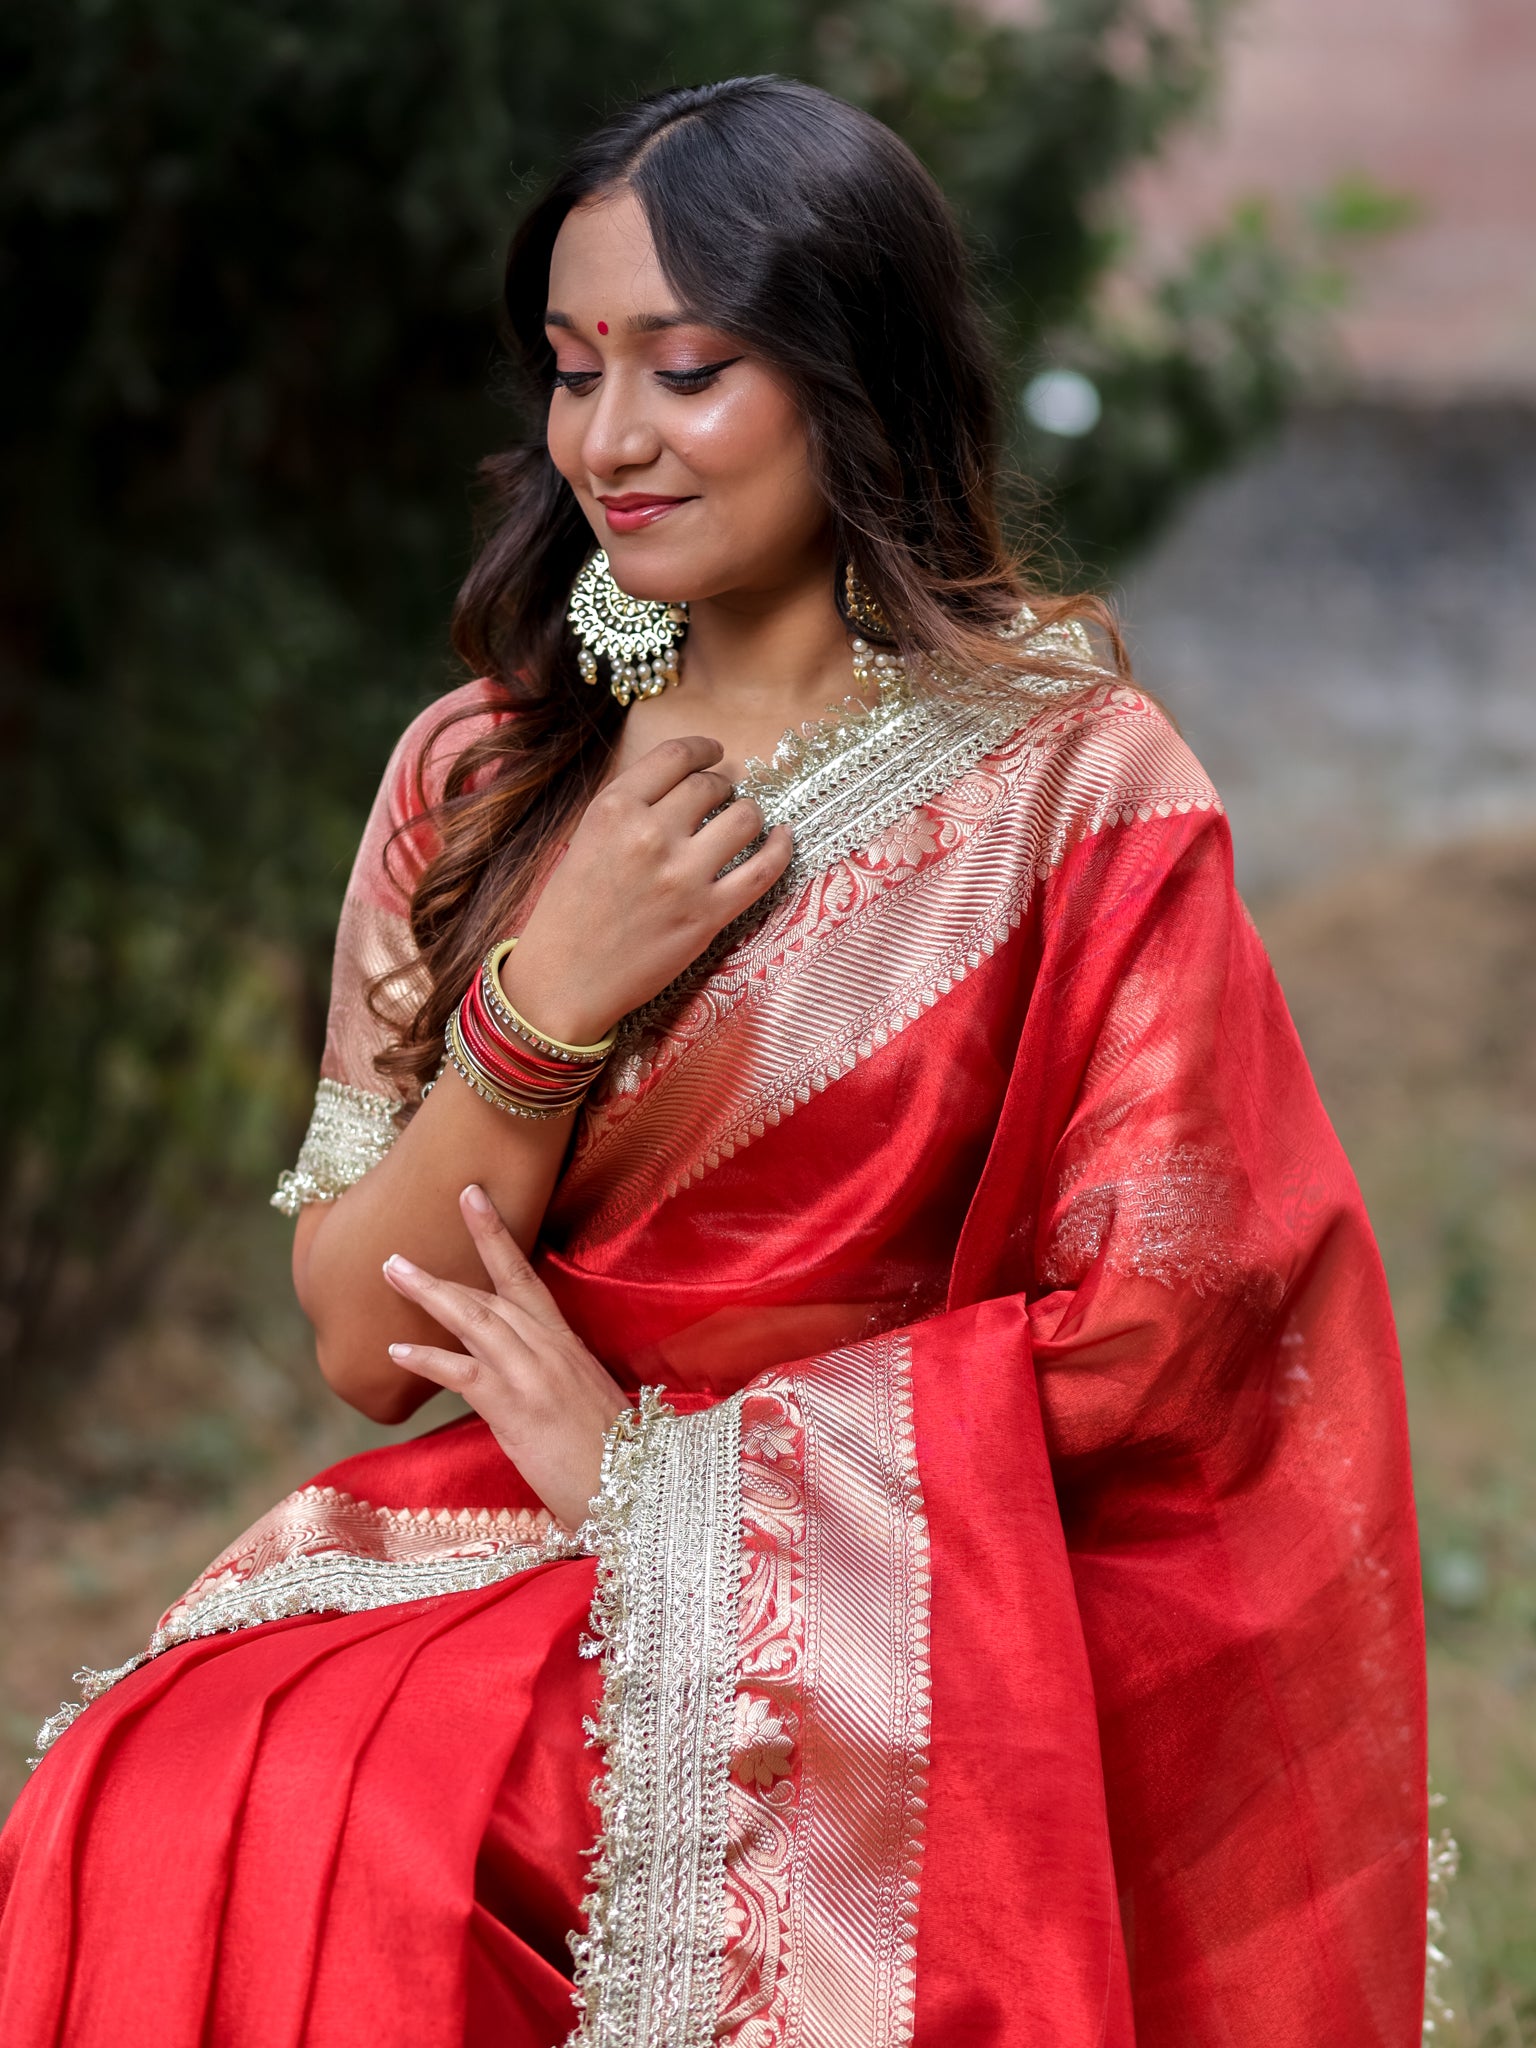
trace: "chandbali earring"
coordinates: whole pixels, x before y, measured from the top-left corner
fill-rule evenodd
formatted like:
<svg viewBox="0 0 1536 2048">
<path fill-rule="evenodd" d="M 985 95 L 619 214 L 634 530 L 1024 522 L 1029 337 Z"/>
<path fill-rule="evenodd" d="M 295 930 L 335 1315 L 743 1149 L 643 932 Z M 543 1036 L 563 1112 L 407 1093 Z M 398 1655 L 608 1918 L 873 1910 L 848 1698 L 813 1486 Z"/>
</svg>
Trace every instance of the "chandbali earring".
<svg viewBox="0 0 1536 2048">
<path fill-rule="evenodd" d="M 893 638 L 890 620 L 863 583 L 851 563 L 846 566 L 843 582 L 843 612 L 846 622 L 855 629 L 851 644 L 856 685 L 861 691 L 873 685 L 883 696 L 905 684 L 907 673 L 905 660 L 887 649 L 872 647 L 865 633 L 880 641 Z"/>
<path fill-rule="evenodd" d="M 609 661 L 611 694 L 626 707 L 633 697 L 654 697 L 679 681 L 678 650 L 688 624 L 688 605 L 632 598 L 615 583 L 605 550 L 596 550 L 584 565 L 573 586 L 566 615 L 578 643 L 578 668 L 586 684 L 596 685 L 600 657 Z"/>
<path fill-rule="evenodd" d="M 892 629 L 888 617 L 865 585 L 850 560 L 845 567 L 843 590 L 843 610 L 847 622 L 861 633 L 876 639 L 892 638 Z"/>
</svg>

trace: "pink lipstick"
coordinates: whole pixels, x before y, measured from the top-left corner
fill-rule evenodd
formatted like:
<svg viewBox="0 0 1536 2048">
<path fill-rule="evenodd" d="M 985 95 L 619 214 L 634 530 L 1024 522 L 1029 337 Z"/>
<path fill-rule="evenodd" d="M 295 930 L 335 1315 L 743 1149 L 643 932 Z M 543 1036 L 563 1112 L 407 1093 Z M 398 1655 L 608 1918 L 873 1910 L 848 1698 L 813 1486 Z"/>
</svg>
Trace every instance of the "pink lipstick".
<svg viewBox="0 0 1536 2048">
<path fill-rule="evenodd" d="M 640 493 L 628 493 L 620 495 L 600 498 L 610 530 L 617 533 L 629 533 L 654 524 L 678 506 L 692 501 L 687 497 Z"/>
</svg>

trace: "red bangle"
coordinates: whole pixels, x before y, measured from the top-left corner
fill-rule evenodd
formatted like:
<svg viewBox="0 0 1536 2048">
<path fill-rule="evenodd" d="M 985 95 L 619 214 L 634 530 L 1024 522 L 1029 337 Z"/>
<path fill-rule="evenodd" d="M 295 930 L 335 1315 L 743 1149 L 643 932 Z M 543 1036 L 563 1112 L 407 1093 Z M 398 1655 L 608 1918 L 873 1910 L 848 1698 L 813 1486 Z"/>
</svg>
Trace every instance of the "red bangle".
<svg viewBox="0 0 1536 2048">
<path fill-rule="evenodd" d="M 458 1011 L 459 1032 L 466 1050 L 498 1080 L 504 1080 L 514 1087 L 556 1097 L 585 1090 L 597 1071 L 582 1072 L 550 1063 L 541 1063 L 523 1046 L 495 1031 L 468 995 Z"/>
<path fill-rule="evenodd" d="M 577 1109 L 606 1061 L 613 1037 L 596 1047 L 575 1047 L 539 1035 L 506 1001 L 496 970 L 515 940 L 494 947 L 446 1025 L 445 1038 L 446 1060 L 481 1097 L 510 1114 L 537 1119 L 566 1115 Z"/>
<path fill-rule="evenodd" d="M 590 1072 L 540 1051 L 501 1029 L 488 1004 L 482 978 L 477 978 L 467 991 L 460 1007 L 461 1028 L 467 1042 L 476 1052 L 494 1061 L 505 1060 L 516 1072 L 536 1083 L 561 1088 L 575 1079 L 583 1081 L 590 1078 Z"/>
<path fill-rule="evenodd" d="M 617 1035 L 616 1029 L 596 1044 L 577 1045 L 558 1040 L 540 1032 L 510 1003 L 500 981 L 501 966 L 519 942 L 514 938 L 501 941 L 489 951 L 482 968 L 482 980 L 488 1004 L 503 1032 L 565 1063 L 581 1066 L 600 1065 L 613 1050 Z"/>
</svg>

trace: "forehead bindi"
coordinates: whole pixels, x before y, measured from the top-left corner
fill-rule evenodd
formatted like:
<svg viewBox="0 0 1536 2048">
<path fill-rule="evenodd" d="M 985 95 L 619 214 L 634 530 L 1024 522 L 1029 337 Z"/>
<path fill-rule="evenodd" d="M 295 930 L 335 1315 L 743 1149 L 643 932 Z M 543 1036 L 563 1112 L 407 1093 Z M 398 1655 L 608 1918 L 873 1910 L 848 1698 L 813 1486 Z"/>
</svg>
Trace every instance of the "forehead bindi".
<svg viewBox="0 0 1536 2048">
<path fill-rule="evenodd" d="M 643 344 L 649 339 L 681 334 L 684 348 L 729 351 L 740 348 L 729 337 L 688 312 L 638 312 L 622 318 L 616 315 L 618 333 L 632 344 Z M 608 318 L 589 315 L 584 319 L 568 311 L 552 307 L 546 313 L 546 329 L 556 333 L 570 333 L 578 337 L 590 333 L 606 338 L 614 331 Z"/>
</svg>

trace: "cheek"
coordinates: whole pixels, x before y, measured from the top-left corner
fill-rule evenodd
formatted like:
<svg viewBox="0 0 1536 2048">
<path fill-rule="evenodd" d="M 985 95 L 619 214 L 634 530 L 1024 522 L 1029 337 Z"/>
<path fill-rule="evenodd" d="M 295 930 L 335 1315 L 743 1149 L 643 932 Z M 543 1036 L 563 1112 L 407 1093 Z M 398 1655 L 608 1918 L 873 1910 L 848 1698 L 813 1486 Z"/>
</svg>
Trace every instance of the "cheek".
<svg viewBox="0 0 1536 2048">
<path fill-rule="evenodd" d="M 811 488 L 807 437 L 796 406 L 778 387 L 766 380 L 722 396 L 717 402 L 694 413 L 674 444 L 690 468 L 717 495 L 737 489 L 745 493 L 772 491 L 777 495 Z"/>
</svg>

